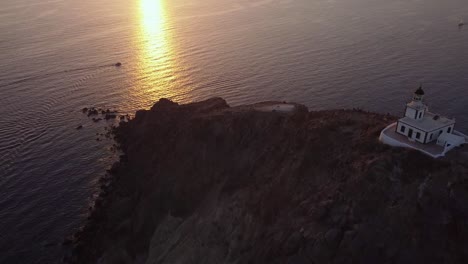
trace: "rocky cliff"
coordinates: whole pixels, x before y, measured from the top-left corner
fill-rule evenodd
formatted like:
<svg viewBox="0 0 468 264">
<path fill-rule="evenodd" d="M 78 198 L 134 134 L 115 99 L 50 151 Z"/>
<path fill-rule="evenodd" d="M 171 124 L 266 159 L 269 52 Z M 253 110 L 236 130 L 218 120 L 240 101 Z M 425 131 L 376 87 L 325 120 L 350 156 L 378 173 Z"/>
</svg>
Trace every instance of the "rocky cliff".
<svg viewBox="0 0 468 264">
<path fill-rule="evenodd" d="M 415 151 L 387 147 L 377 141 L 380 130 L 396 118 L 355 110 L 343 110 L 310 112 L 298 104 L 292 112 L 266 110 L 275 103 L 266 103 L 231 108 L 219 97 L 202 102 L 182 105 L 162 99 L 147 111 L 138 111 L 130 122 L 122 124 L 113 132 L 125 155 L 112 167 L 110 181 L 103 180 L 102 192 L 85 228 L 77 234 L 71 262 L 80 263 L 298 263 L 468 263 L 468 164 L 459 156 L 436 161 Z"/>
</svg>

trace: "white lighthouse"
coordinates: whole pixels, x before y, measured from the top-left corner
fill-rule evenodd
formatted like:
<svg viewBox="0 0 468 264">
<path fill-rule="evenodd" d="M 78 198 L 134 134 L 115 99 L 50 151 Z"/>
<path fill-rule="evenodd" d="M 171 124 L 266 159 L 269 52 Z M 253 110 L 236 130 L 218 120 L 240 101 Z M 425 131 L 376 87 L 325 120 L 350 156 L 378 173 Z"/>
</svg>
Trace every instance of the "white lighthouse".
<svg viewBox="0 0 468 264">
<path fill-rule="evenodd" d="M 455 119 L 451 119 L 428 111 L 428 107 L 424 102 L 424 91 L 421 85 L 414 93 L 411 102 L 406 104 L 405 113 L 404 117 L 400 118 L 397 122 L 390 125 L 381 132 L 380 140 L 385 143 L 394 146 L 407 147 L 419 150 L 434 157 L 444 156 L 446 152 L 465 143 L 466 139 L 466 135 L 454 130 L 455 123 Z"/>
<path fill-rule="evenodd" d="M 436 114 L 429 112 L 427 106 L 423 103 L 424 93 L 422 87 L 419 87 L 414 93 L 412 101 L 406 105 L 405 116 L 399 119 L 396 132 L 401 134 L 407 136 L 409 140 L 413 140 L 425 144 L 437 140 L 438 137 L 444 133 L 451 134 L 455 124 L 455 120 Z"/>
</svg>

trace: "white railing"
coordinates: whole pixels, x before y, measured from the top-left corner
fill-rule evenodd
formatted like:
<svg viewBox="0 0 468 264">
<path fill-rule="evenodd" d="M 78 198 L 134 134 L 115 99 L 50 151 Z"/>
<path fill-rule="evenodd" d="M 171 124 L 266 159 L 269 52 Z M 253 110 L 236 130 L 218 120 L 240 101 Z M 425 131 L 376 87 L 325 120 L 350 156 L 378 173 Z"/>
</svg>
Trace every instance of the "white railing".
<svg viewBox="0 0 468 264">
<path fill-rule="evenodd" d="M 463 137 L 464 137 L 465 141 L 465 143 L 468 143 L 468 136 L 456 130 L 455 131 L 454 129 L 453 134 Z"/>
</svg>

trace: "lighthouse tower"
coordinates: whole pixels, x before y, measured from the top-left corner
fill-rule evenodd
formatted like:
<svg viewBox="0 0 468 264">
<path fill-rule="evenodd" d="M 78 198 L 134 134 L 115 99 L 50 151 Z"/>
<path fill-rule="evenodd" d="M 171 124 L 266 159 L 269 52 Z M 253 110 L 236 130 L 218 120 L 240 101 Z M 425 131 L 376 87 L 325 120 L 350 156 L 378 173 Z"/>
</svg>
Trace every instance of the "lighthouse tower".
<svg viewBox="0 0 468 264">
<path fill-rule="evenodd" d="M 405 116 L 406 117 L 416 120 L 423 120 L 425 113 L 426 111 L 427 113 L 428 108 L 423 102 L 424 95 L 424 91 L 421 86 L 414 92 L 413 97 L 411 102 L 410 102 L 406 105 Z"/>
</svg>

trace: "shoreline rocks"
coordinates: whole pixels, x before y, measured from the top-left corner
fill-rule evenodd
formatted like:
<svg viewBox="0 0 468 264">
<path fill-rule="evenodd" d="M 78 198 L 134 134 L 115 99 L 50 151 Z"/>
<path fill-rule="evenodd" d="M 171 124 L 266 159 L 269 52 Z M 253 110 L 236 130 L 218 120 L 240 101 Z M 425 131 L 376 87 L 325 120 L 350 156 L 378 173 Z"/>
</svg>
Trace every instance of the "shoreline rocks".
<svg viewBox="0 0 468 264">
<path fill-rule="evenodd" d="M 119 115 L 117 110 L 104 109 L 100 108 L 92 107 L 84 107 L 81 111 L 83 112 L 82 113 L 87 115 L 88 117 L 92 117 L 92 120 L 95 122 L 98 122 L 104 119 L 105 120 L 116 119 L 117 117 L 122 121 L 126 120 L 125 119 L 129 120 L 130 118 L 129 114 L 123 115 L 124 114 Z M 91 116 L 98 116 L 100 115 L 103 117 L 93 117 Z"/>
</svg>

